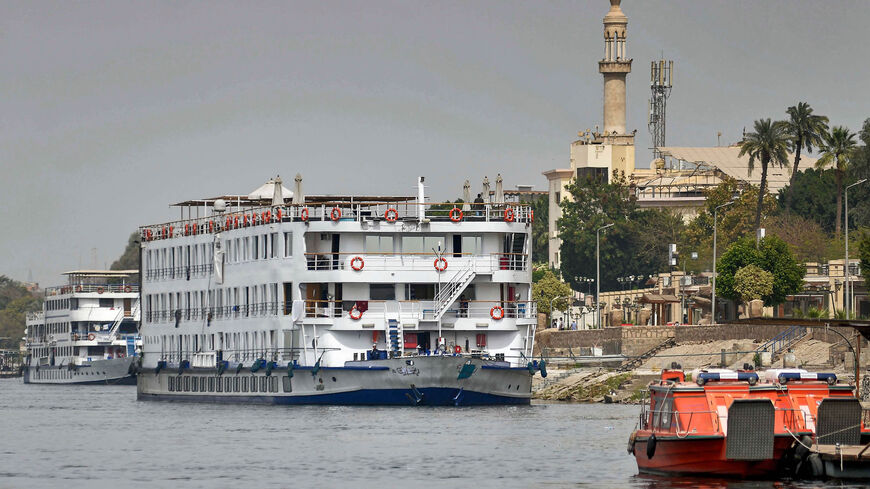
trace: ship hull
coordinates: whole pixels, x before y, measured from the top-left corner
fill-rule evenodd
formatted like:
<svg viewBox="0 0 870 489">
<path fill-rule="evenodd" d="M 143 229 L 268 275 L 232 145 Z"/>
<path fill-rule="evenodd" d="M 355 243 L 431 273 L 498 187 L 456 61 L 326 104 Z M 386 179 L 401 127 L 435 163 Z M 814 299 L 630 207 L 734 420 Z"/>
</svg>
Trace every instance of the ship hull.
<svg viewBox="0 0 870 489">
<path fill-rule="evenodd" d="M 137 391 L 139 400 L 161 400 L 203 402 L 226 402 L 290 405 L 371 405 L 428 406 L 529 405 L 531 396 L 531 375 L 527 369 L 503 366 L 488 361 L 458 356 L 431 356 L 357 362 L 350 362 L 344 367 L 295 367 L 292 371 L 284 367 L 270 372 L 231 368 L 221 373 L 212 368 L 202 368 L 163 370 L 146 369 L 139 373 Z M 473 372 L 466 378 L 458 379 L 466 363 L 474 366 Z"/>
<path fill-rule="evenodd" d="M 92 361 L 89 365 L 78 366 L 71 369 L 66 366 L 42 366 L 38 367 L 30 366 L 23 369 L 23 383 L 28 384 L 46 384 L 69 385 L 98 384 L 121 385 L 135 385 L 136 381 L 135 375 L 131 373 L 131 367 L 136 357 L 125 357 L 113 359 Z"/>
<path fill-rule="evenodd" d="M 666 475 L 699 475 L 715 477 L 744 478 L 767 478 L 776 477 L 779 463 L 794 441 L 790 436 L 775 436 L 773 454 L 772 458 L 763 460 L 731 460 L 726 457 L 726 438 L 722 436 L 705 436 L 677 438 L 657 436 L 655 450 L 652 458 L 647 457 L 647 446 L 649 438 L 638 436 L 634 446 L 634 453 L 640 473 Z"/>
</svg>

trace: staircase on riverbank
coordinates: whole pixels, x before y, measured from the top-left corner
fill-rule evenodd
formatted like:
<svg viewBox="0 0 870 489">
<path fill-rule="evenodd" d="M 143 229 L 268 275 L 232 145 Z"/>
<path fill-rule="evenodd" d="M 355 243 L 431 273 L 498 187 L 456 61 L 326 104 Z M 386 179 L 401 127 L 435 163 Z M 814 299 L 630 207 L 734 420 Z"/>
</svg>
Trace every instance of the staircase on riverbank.
<svg viewBox="0 0 870 489">
<path fill-rule="evenodd" d="M 646 360 L 656 355 L 661 350 L 675 346 L 677 341 L 672 337 L 667 339 L 658 345 L 639 356 L 633 358 L 623 363 L 617 370 L 619 372 L 631 371 L 642 365 Z"/>
</svg>

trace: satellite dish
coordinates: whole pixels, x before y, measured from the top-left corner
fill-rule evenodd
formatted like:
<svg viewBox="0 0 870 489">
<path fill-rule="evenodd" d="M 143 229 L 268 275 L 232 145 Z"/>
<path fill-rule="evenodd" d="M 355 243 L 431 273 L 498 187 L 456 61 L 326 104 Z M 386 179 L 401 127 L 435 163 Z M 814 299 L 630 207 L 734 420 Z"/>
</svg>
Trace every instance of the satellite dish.
<svg viewBox="0 0 870 489">
<path fill-rule="evenodd" d="M 216 199 L 213 204 L 213 208 L 215 212 L 222 213 L 226 211 L 226 202 L 222 199 Z"/>
</svg>

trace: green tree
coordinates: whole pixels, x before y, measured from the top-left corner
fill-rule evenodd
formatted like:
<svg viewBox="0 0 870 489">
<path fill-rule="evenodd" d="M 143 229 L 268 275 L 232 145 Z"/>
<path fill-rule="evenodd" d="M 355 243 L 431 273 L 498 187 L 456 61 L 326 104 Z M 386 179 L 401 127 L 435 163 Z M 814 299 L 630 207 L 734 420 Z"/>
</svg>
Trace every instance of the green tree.
<svg viewBox="0 0 870 489">
<path fill-rule="evenodd" d="M 824 143 L 820 148 L 822 154 L 816 164 L 817 168 L 823 168 L 830 165 L 834 167 L 837 190 L 835 228 L 835 234 L 840 235 L 841 225 L 843 182 L 844 176 L 848 168 L 850 158 L 856 147 L 855 134 L 850 132 L 848 129 L 842 126 L 834 126 L 830 132 L 826 134 Z"/>
<path fill-rule="evenodd" d="M 126 247 L 122 255 L 111 264 L 110 269 L 113 270 L 138 270 L 140 265 L 139 261 L 140 237 L 139 232 L 133 232 L 130 236 Z"/>
<path fill-rule="evenodd" d="M 677 243 L 680 248 L 683 226 L 680 216 L 664 210 L 643 210 L 639 208 L 635 194 L 623 175 L 614 173 L 610 182 L 594 180 L 573 181 L 566 189 L 572 198 L 562 200 L 562 216 L 557 222 L 562 244 L 560 251 L 562 276 L 580 290 L 575 278 L 582 276 L 596 277 L 596 229 L 611 222 L 615 225 L 600 234 L 601 290 L 619 288 L 617 278 L 622 276 L 654 274 L 667 269 L 668 243 Z"/>
<path fill-rule="evenodd" d="M 748 265 L 755 265 L 764 270 L 771 273 L 773 277 L 773 287 L 771 293 L 762 297 L 766 306 L 771 306 L 783 303 L 788 295 L 799 293 L 803 288 L 803 278 L 806 272 L 805 268 L 796 258 L 785 242 L 776 236 L 769 235 L 761 240 L 757 249 L 754 239 L 748 237 L 740 239 L 728 248 L 717 263 L 717 294 L 733 300 L 739 300 L 740 296 L 735 287 L 735 275 L 738 270 Z"/>
<path fill-rule="evenodd" d="M 760 299 L 765 296 L 770 296 L 773 291 L 773 275 L 753 264 L 750 264 L 737 270 L 734 276 L 734 288 L 735 292 L 744 303 Z"/>
<path fill-rule="evenodd" d="M 763 207 L 763 200 L 766 190 L 768 166 L 772 163 L 782 168 L 787 162 L 787 149 L 789 140 L 783 123 L 774 123 L 769 119 L 755 120 L 754 127 L 755 131 L 746 134 L 740 145 L 741 149 L 739 155 L 749 154 L 748 174 L 753 172 L 756 161 L 760 162 L 762 171 L 756 211 L 755 224 L 756 229 L 760 227 Z"/>
<path fill-rule="evenodd" d="M 862 143 L 862 145 L 856 148 L 851 160 L 848 180 L 852 182 L 865 178 L 870 179 L 870 118 L 864 120 L 864 122 L 858 136 Z M 852 219 L 852 223 L 861 226 L 870 226 L 870 183 L 853 188 L 850 192 L 850 196 L 854 196 L 854 201 L 850 201 L 850 219 Z"/>
<path fill-rule="evenodd" d="M 549 323 L 549 318 L 552 311 L 550 307 L 552 302 L 553 307 L 557 310 L 565 310 L 573 296 L 573 292 L 570 286 L 558 279 L 554 273 L 549 269 L 545 269 L 543 273 L 538 280 L 533 283 L 532 290 L 533 300 L 537 301 L 537 309 L 539 313 L 547 314 Z"/>
<path fill-rule="evenodd" d="M 865 286 L 870 290 L 870 232 L 864 232 L 860 240 L 858 250 L 858 257 L 860 261 L 860 269 L 865 281 Z"/>
<path fill-rule="evenodd" d="M 785 214 L 770 217 L 763 222 L 768 234 L 776 235 L 785 241 L 794 252 L 798 260 L 802 262 L 823 262 L 830 258 L 839 257 L 838 253 L 842 252 L 841 243 L 835 243 L 819 224 L 796 214 Z"/>
<path fill-rule="evenodd" d="M 535 263 L 548 263 L 549 241 L 549 195 L 528 199 L 524 199 L 521 204 L 531 206 L 534 213 L 534 220 L 532 224 L 532 258 Z"/>
<path fill-rule="evenodd" d="M 42 310 L 42 299 L 28 292 L 22 284 L 5 276 L 0 276 L 0 345 L 4 348 L 16 348 L 24 333 L 26 313 Z"/>
<path fill-rule="evenodd" d="M 799 102 L 796 106 L 792 106 L 787 109 L 788 119 L 782 123 L 789 140 L 789 147 L 794 153 L 794 160 L 789 185 L 793 184 L 795 177 L 799 172 L 799 165 L 803 148 L 812 153 L 814 146 L 819 147 L 823 142 L 823 138 L 828 129 L 828 117 L 813 114 L 813 110 L 806 102 Z M 792 192 L 790 188 L 786 195 L 785 209 L 787 214 L 791 208 Z"/>
<path fill-rule="evenodd" d="M 782 209 L 788 213 L 796 215 L 815 222 L 829 233 L 833 232 L 836 213 L 836 178 L 833 170 L 808 169 L 792 176 L 791 184 L 779 191 L 778 201 Z M 786 203 L 786 197 L 790 192 L 792 196 L 791 204 Z M 786 208 L 788 204 L 790 208 Z"/>
</svg>

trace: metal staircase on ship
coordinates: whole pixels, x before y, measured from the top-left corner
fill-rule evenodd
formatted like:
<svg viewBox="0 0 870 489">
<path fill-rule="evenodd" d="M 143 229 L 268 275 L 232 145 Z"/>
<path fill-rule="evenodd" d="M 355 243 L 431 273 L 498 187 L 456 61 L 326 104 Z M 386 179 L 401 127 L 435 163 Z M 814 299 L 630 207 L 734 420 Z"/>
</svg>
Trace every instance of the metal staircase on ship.
<svg viewBox="0 0 870 489">
<path fill-rule="evenodd" d="M 441 319 L 451 305 L 458 299 L 468 286 L 474 279 L 476 275 L 473 261 L 470 261 L 466 266 L 462 268 L 446 283 L 442 283 L 439 290 L 436 294 L 434 301 L 434 310 L 431 320 L 437 321 Z"/>
</svg>

